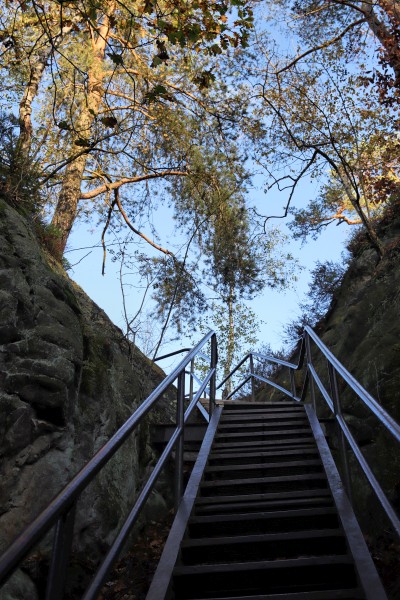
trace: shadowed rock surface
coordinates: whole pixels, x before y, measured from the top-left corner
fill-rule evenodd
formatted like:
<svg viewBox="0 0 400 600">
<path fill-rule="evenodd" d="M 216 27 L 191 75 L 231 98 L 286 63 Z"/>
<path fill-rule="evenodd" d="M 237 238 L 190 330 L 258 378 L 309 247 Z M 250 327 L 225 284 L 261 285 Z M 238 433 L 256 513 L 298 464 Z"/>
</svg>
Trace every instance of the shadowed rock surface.
<svg viewBox="0 0 400 600">
<path fill-rule="evenodd" d="M 386 255 L 380 262 L 363 234 L 359 234 L 352 243 L 353 257 L 340 287 L 334 296 L 331 308 L 325 318 L 314 328 L 322 340 L 347 369 L 396 421 L 400 423 L 400 221 L 398 201 L 387 214 L 378 229 L 386 249 Z M 400 514 L 400 458 L 398 445 L 374 416 L 349 389 L 339 376 L 338 384 L 344 416 L 363 454 L 395 510 Z M 357 516 L 365 531 L 374 556 L 393 598 L 400 598 L 400 581 L 398 575 L 398 541 L 394 538 L 385 516 L 354 457 L 349 451 L 349 455 L 353 494 Z M 325 386 L 329 390 L 329 381 L 326 362 L 317 351 L 313 350 L 314 365 Z M 330 444 L 334 451 L 338 448 L 335 425 L 326 424 L 326 431 Z M 276 380 L 287 388 L 291 386 L 286 369 L 277 372 Z M 329 412 L 319 394 L 318 401 L 320 416 L 328 416 Z M 304 375 L 303 371 L 296 374 L 297 391 L 300 392 Z M 271 391 L 270 400 L 279 398 L 279 392 Z M 298 353 L 294 353 L 292 360 L 297 361 Z"/>
<path fill-rule="evenodd" d="M 0 447 L 2 484 L 0 494 L 0 551 L 4 550 L 14 538 L 110 437 L 163 378 L 163 372 L 155 366 L 135 347 L 127 343 L 119 329 L 113 325 L 104 312 L 43 252 L 28 222 L 0 199 L 0 366 Z M 85 492 L 78 506 L 75 533 L 74 550 L 95 560 L 109 544 L 134 498 L 144 477 L 148 475 L 154 455 L 149 443 L 149 421 L 135 432 Z M 174 394 L 170 394 L 157 409 L 157 418 L 167 422 L 173 412 Z M 167 507 L 160 493 L 156 493 L 147 514 L 152 518 Z M 23 576 L 19 585 L 23 590 L 28 584 Z M 41 551 L 46 553 L 48 542 L 41 545 Z"/>
</svg>

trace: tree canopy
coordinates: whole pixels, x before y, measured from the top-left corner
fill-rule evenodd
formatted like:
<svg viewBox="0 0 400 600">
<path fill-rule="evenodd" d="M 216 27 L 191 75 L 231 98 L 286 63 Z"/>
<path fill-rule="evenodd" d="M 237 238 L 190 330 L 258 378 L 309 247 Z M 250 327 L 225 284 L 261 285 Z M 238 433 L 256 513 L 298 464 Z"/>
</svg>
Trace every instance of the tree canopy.
<svg viewBox="0 0 400 600">
<path fill-rule="evenodd" d="M 1 78 L 0 89 L 2 94 L 0 183 L 2 190 L 19 209 L 34 211 L 34 219 L 44 219 L 53 240 L 54 253 L 61 259 L 76 219 L 84 219 L 101 229 L 104 252 L 103 273 L 110 234 L 118 237 L 121 249 L 111 256 L 135 267 L 148 296 L 152 288 L 158 317 L 180 330 L 216 302 L 226 314 L 227 335 L 226 365 L 231 366 L 235 321 L 243 302 L 261 292 L 267 286 L 286 286 L 293 274 L 292 256 L 282 247 L 284 237 L 270 226 L 271 218 L 289 217 L 295 237 L 315 236 L 331 223 L 363 226 L 379 256 L 385 252 L 374 225 L 387 204 L 400 193 L 400 146 L 398 133 L 400 98 L 400 18 L 397 0 L 362 1 L 282 0 L 259 4 L 248 0 L 200 0 L 189 3 L 178 0 L 96 0 L 15 0 L 0 7 Z M 179 251 L 158 237 L 151 218 L 161 206 L 170 206 L 180 239 L 184 240 Z M 307 203 L 297 204 L 298 184 L 305 178 L 317 182 L 317 191 Z M 128 257 L 124 231 L 148 245 L 148 254 L 141 248 Z M 255 209 L 249 199 L 261 176 L 267 196 Z M 279 189 L 285 199 L 282 212 L 270 203 L 268 190 Z M 127 324 L 134 322 L 126 313 Z"/>
</svg>

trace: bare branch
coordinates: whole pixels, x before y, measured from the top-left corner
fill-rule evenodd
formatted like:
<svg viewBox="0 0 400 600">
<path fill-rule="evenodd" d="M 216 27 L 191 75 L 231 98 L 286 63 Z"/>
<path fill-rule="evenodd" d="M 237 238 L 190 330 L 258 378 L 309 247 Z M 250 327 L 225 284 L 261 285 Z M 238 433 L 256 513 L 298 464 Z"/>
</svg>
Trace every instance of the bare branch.
<svg viewBox="0 0 400 600">
<path fill-rule="evenodd" d="M 284 179 L 291 178 L 294 184 L 291 187 L 291 191 L 286 205 L 284 211 L 284 215 L 270 215 L 265 218 L 264 227 L 265 229 L 265 225 L 268 220 L 274 218 L 286 218 L 297 186 L 300 181 L 311 166 L 315 161 L 318 155 L 317 150 L 314 150 L 312 157 L 308 160 L 305 166 L 295 178 L 287 175 Z M 278 180 L 272 185 L 279 184 L 279 180 Z"/>
<path fill-rule="evenodd" d="M 164 171 L 155 173 L 151 173 L 130 178 L 124 178 L 118 181 L 110 183 L 106 183 L 88 192 L 82 193 L 81 192 L 80 199 L 92 199 L 107 191 L 119 189 L 122 186 L 129 183 L 137 183 L 142 181 L 146 181 L 152 179 L 160 178 L 168 176 L 187 176 L 190 174 L 186 171 L 182 171 L 168 170 Z"/>
<path fill-rule="evenodd" d="M 165 254 L 174 258 L 174 254 L 169 250 L 162 247 L 151 240 L 144 234 L 138 230 L 133 226 L 123 208 L 119 198 L 119 190 L 114 188 L 114 192 L 115 198 L 113 204 L 116 204 L 125 222 L 132 231 L 136 234 L 143 239 L 154 248 Z"/>
<path fill-rule="evenodd" d="M 307 56 L 313 53 L 326 48 L 334 44 L 344 37 L 350 30 L 357 26 L 366 22 L 366 18 L 362 18 L 352 23 L 345 28 L 340 34 L 333 38 L 317 46 L 312 47 L 303 53 L 294 58 L 291 62 L 277 71 L 272 74 L 277 75 L 288 70 L 297 64 L 301 60 Z"/>
<path fill-rule="evenodd" d="M 112 214 L 115 204 L 116 201 L 114 200 L 109 207 L 109 209 L 107 215 L 106 223 L 103 229 L 101 238 L 101 242 L 103 249 L 102 273 L 103 277 L 105 273 L 106 252 L 107 253 L 105 242 L 105 235 L 111 221 Z"/>
</svg>

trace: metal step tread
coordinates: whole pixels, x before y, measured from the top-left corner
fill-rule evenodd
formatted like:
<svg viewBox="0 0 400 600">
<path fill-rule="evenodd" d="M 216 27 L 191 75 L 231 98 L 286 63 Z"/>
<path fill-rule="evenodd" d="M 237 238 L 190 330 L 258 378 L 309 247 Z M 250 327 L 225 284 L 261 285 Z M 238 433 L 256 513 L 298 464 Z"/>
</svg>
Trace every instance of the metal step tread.
<svg viewBox="0 0 400 600">
<path fill-rule="evenodd" d="M 291 419 L 302 420 L 306 416 L 304 411 L 289 411 L 266 411 L 254 413 L 237 414 L 237 412 L 227 413 L 223 413 L 220 420 L 221 424 L 238 422 L 239 423 L 245 423 L 249 421 L 253 421 L 257 422 L 266 419 L 271 421 L 283 419 Z"/>
<path fill-rule="evenodd" d="M 275 408 L 270 410 L 262 409 L 249 411 L 245 410 L 234 410 L 230 411 L 225 409 L 221 417 L 221 422 L 225 422 L 228 420 L 241 420 L 241 422 L 245 422 L 248 420 L 265 418 L 268 419 L 291 418 L 303 418 L 306 414 L 303 408 L 289 408 L 279 409 Z"/>
<path fill-rule="evenodd" d="M 214 442 L 212 450 L 213 454 L 217 450 L 226 450 L 231 448 L 237 452 L 243 451 L 247 448 L 252 448 L 250 449 L 259 448 L 261 452 L 263 448 L 270 448 L 285 447 L 289 449 L 309 444 L 307 445 L 315 448 L 315 441 L 310 432 L 306 438 L 283 440 L 279 438 L 270 440 L 246 441 L 242 441 L 239 443 L 235 443 L 235 439 L 229 442 Z"/>
<path fill-rule="evenodd" d="M 235 407 L 233 405 L 227 406 L 225 403 L 222 416 L 237 414 L 250 415 L 264 413 L 282 413 L 286 412 L 301 413 L 305 412 L 304 408 L 305 407 L 297 404 L 274 405 L 260 404 L 255 405 L 249 410 L 248 405 L 239 405 Z"/>
<path fill-rule="evenodd" d="M 322 508 L 334 506 L 332 497 L 319 495 L 321 496 L 309 498 L 309 497 L 289 499 L 271 499 L 262 501 L 258 500 L 251 502 L 232 502 L 216 504 L 199 504 L 196 508 L 195 513 L 197 516 L 214 515 L 233 515 L 247 511 L 250 515 L 254 512 L 277 510 L 281 511 L 304 507 L 324 507 Z"/>
<path fill-rule="evenodd" d="M 292 592 L 281 594 L 268 594 L 245 596 L 211 597 L 213 598 L 207 597 L 208 600 L 361 600 L 366 597 L 360 588 L 354 588 L 350 589 L 326 590 L 301 592 Z M 200 597 L 193 600 L 202 600 Z"/>
<path fill-rule="evenodd" d="M 288 461 L 269 464 L 269 462 L 259 463 L 252 463 L 237 465 L 211 465 L 205 468 L 205 473 L 215 473 L 241 470 L 245 469 L 250 471 L 258 469 L 270 469 L 275 470 L 291 468 L 318 466 L 323 467 L 321 460 L 316 459 L 314 460 L 310 460 Z"/>
<path fill-rule="evenodd" d="M 309 424 L 306 418 L 296 419 L 287 418 L 287 419 L 269 421 L 268 419 L 258 420 L 260 421 L 252 420 L 245 423 L 235 422 L 223 422 L 218 426 L 218 431 L 223 430 L 235 428 L 239 429 L 244 430 L 254 427 L 261 428 L 266 427 L 270 429 L 277 427 L 283 427 L 292 425 L 296 426 L 300 426 L 304 424 L 305 427 L 309 427 Z"/>
<path fill-rule="evenodd" d="M 243 423 L 253 420 L 259 421 L 264 419 L 274 421 L 272 420 L 289 419 L 291 418 L 296 419 L 301 419 L 306 416 L 306 412 L 302 409 L 294 410 L 296 409 L 273 409 L 271 410 L 262 410 L 244 411 L 240 410 L 224 411 L 221 417 L 221 423 L 224 423 L 232 421 L 237 421 Z"/>
<path fill-rule="evenodd" d="M 309 436 L 311 435 L 311 431 L 308 425 L 304 427 L 296 429 L 280 430 L 262 431 L 258 432 L 236 433 L 217 433 L 215 437 L 216 442 L 219 438 L 228 439 L 233 438 L 235 439 L 247 437 L 254 437 L 254 435 L 265 437 L 278 436 L 282 439 L 284 437 L 292 437 L 296 435 L 302 435 L 306 434 Z"/>
<path fill-rule="evenodd" d="M 291 420 L 275 422 L 269 422 L 265 420 L 261 422 L 249 422 L 245 426 L 234 423 L 229 424 L 225 424 L 218 428 L 218 433 L 216 435 L 237 433 L 248 434 L 268 432 L 273 432 L 280 433 L 286 431 L 294 431 L 306 429 L 308 428 L 308 423 L 304 420 L 295 421 Z"/>
<path fill-rule="evenodd" d="M 315 530 L 286 532 L 263 534 L 241 535 L 214 537 L 210 538 L 203 538 L 187 539 L 182 542 L 181 548 L 194 548 L 216 546 L 230 546 L 244 544 L 255 544 L 263 542 L 271 542 L 284 541 L 328 538 L 330 539 L 335 538 L 344 537 L 342 530 L 338 528 L 333 529 Z"/>
<path fill-rule="evenodd" d="M 234 486 L 267 483 L 273 483 L 290 482 L 294 484 L 300 481 L 323 481 L 327 483 L 327 479 L 324 471 L 322 474 L 315 473 L 296 475 L 290 475 L 270 477 L 257 477 L 221 480 L 203 481 L 200 486 L 201 489 Z"/>
<path fill-rule="evenodd" d="M 189 566 L 179 565 L 174 568 L 174 576 L 187 575 L 197 575 L 217 573 L 223 573 L 260 571 L 296 569 L 303 569 L 307 567 L 315 568 L 320 566 L 343 565 L 352 565 L 352 558 L 347 554 L 342 555 L 326 555 L 322 557 L 308 557 L 263 561 L 239 562 L 198 565 L 191 565 Z"/>
<path fill-rule="evenodd" d="M 235 409 L 236 408 L 241 408 L 245 407 L 246 408 L 250 407 L 251 408 L 265 407 L 269 408 L 284 407 L 288 406 L 302 408 L 304 407 L 298 402 L 294 401 L 266 402 L 241 402 L 236 400 L 232 401 L 227 400 L 223 402 L 224 410 L 231 408 Z"/>
<path fill-rule="evenodd" d="M 295 509 L 283 511 L 282 510 L 270 511 L 262 511 L 255 513 L 237 513 L 233 515 L 214 515 L 194 516 L 189 519 L 189 525 L 194 524 L 199 524 L 228 523 L 232 522 L 235 523 L 239 521 L 243 522 L 247 521 L 262 520 L 273 520 L 297 518 L 301 519 L 303 518 L 323 515 L 324 516 L 336 515 L 337 513 L 336 509 L 332 507 L 324 507 L 322 508 L 317 508 Z"/>
<path fill-rule="evenodd" d="M 254 458 L 265 458 L 271 461 L 275 458 L 279 459 L 283 457 L 287 457 L 290 459 L 298 458 L 300 461 L 303 457 L 299 452 L 300 449 L 304 454 L 313 455 L 319 457 L 316 447 L 308 447 L 299 446 L 291 449 L 276 451 L 276 450 L 256 452 L 251 450 L 245 453 L 217 451 L 210 454 L 209 460 L 240 459 L 246 460 Z"/>
<path fill-rule="evenodd" d="M 221 504 L 229 502 L 236 502 L 243 501 L 249 504 L 251 500 L 273 500 L 296 499 L 303 498 L 310 499 L 310 496 L 318 497 L 323 496 L 331 498 L 331 493 L 329 488 L 321 488 L 323 489 L 303 490 L 280 492 L 258 493 L 218 496 L 219 497 L 198 497 L 194 506 L 202 504 L 211 504 L 216 503 Z"/>
</svg>

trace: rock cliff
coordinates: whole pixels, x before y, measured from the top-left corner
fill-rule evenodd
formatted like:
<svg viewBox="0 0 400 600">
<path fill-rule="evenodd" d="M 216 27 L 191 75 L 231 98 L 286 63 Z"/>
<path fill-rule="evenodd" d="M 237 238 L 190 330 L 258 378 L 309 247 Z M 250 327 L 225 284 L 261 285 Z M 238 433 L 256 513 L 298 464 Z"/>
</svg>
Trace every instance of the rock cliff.
<svg viewBox="0 0 400 600">
<path fill-rule="evenodd" d="M 350 372 L 396 421 L 400 423 L 400 225 L 399 201 L 389 209 L 379 225 L 379 234 L 386 249 L 386 256 L 378 263 L 375 251 L 371 248 L 365 235 L 360 231 L 350 244 L 352 256 L 348 269 L 339 288 L 334 295 L 331 307 L 324 319 L 314 328 L 326 345 Z M 345 418 L 366 458 L 395 508 L 400 511 L 400 456 L 396 444 L 374 416 L 348 388 L 339 377 L 338 384 Z M 386 523 L 357 464 L 349 452 L 353 484 L 353 490 L 360 520 L 375 533 L 386 527 Z M 313 355 L 314 365 L 325 386 L 329 390 L 329 379 L 325 361 L 315 349 Z M 279 382 L 290 389 L 290 383 L 286 370 L 282 370 L 277 376 Z M 334 449 L 337 444 L 334 427 L 327 425 L 327 433 Z M 295 378 L 300 392 L 304 373 L 300 371 Z M 319 397 L 318 406 L 323 417 L 324 401 Z M 277 391 L 271 393 L 271 400 L 280 396 Z M 297 362 L 297 352 L 291 358 Z"/>
<path fill-rule="evenodd" d="M 164 375 L 137 348 L 127 343 L 119 329 L 113 325 L 106 315 L 65 273 L 41 248 L 29 222 L 0 199 L 0 447 L 2 484 L 0 494 L 0 552 L 29 523 L 95 452 L 109 438 L 161 380 Z M 143 425 L 128 441 L 90 486 L 79 503 L 76 523 L 74 550 L 95 560 L 104 549 L 118 528 L 150 466 L 153 456 L 148 437 L 148 425 Z M 158 409 L 158 414 L 164 421 L 169 419 L 174 396 L 168 396 Z M 165 509 L 165 501 L 156 493 L 153 504 Z M 18 597 L 28 598 L 22 591 Z"/>
<path fill-rule="evenodd" d="M 379 232 L 386 249 L 386 257 L 377 263 L 376 253 L 370 248 L 366 239 L 361 233 L 353 243 L 353 257 L 342 283 L 335 295 L 330 311 L 317 328 L 317 332 L 331 351 L 398 423 L 400 422 L 400 221 L 397 204 L 379 225 Z M 339 386 L 346 419 L 366 458 L 395 508 L 400 511 L 400 457 L 397 445 L 369 410 L 364 409 L 357 397 L 348 390 L 343 382 L 339 380 Z M 385 528 L 385 522 L 379 519 L 375 504 L 358 466 L 353 460 L 352 465 L 355 496 L 359 507 L 359 516 L 368 524 L 374 523 Z M 317 361 L 317 367 L 329 385 L 324 370 L 323 361 Z"/>
</svg>

